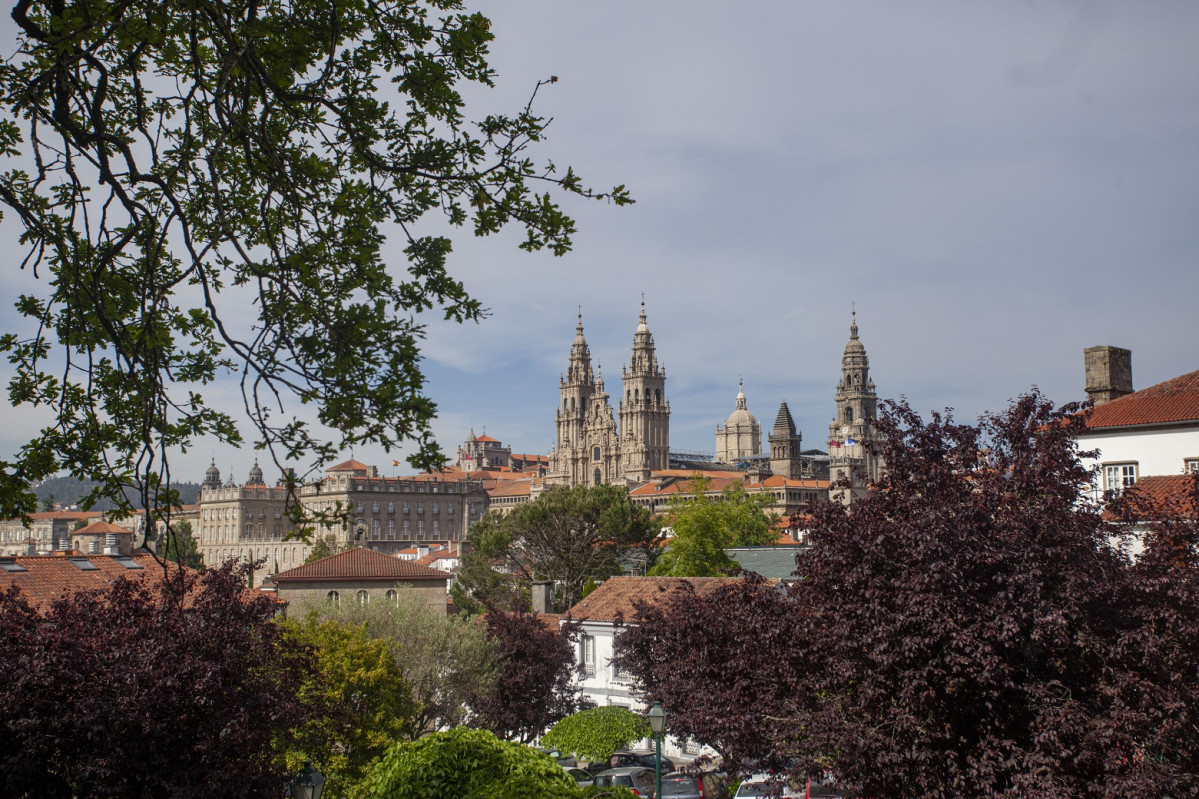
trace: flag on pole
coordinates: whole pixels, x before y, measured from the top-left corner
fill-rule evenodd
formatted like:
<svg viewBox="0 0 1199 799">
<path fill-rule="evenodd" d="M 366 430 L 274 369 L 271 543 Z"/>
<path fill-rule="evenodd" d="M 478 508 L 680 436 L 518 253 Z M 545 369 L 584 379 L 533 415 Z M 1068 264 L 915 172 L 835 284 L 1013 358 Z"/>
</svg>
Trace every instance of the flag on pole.
<svg viewBox="0 0 1199 799">
<path fill-rule="evenodd" d="M 834 439 L 830 439 L 829 442 L 828 442 L 830 446 L 835 447 L 841 447 L 842 445 L 840 442 Z"/>
<path fill-rule="evenodd" d="M 858 442 L 855 440 L 851 438 L 850 438 L 846 440 L 845 444 L 849 446 L 856 446 Z"/>
<path fill-rule="evenodd" d="M 398 467 L 399 465 L 399 461 L 397 460 L 393 460 L 393 467 Z"/>
</svg>

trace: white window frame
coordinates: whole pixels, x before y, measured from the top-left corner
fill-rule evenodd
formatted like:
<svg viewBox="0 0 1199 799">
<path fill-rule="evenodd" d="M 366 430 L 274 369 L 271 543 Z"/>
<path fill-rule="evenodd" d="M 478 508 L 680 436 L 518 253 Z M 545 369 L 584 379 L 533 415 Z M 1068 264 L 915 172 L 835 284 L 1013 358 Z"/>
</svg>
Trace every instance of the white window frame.
<svg viewBox="0 0 1199 799">
<path fill-rule="evenodd" d="M 1103 488 L 1106 495 L 1115 496 L 1120 494 L 1125 489 L 1135 484 L 1138 478 L 1138 461 L 1125 461 L 1123 462 L 1105 463 L 1102 468 L 1103 482 Z"/>
</svg>

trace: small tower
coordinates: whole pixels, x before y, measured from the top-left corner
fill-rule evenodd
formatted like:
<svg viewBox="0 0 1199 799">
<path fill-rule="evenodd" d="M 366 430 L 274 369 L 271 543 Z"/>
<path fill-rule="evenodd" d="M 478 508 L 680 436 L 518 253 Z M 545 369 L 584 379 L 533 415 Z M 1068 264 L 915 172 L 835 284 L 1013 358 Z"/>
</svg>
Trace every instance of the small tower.
<svg viewBox="0 0 1199 799">
<path fill-rule="evenodd" d="M 264 485 L 264 480 L 263 471 L 260 467 L 256 458 L 253 466 L 249 472 L 249 475 L 247 481 L 247 485 Z"/>
<path fill-rule="evenodd" d="M 619 431 L 621 439 L 620 466 L 625 481 L 631 484 L 649 480 L 653 471 L 667 468 L 669 452 L 669 402 L 665 394 L 665 371 L 657 362 L 654 341 L 647 324 L 644 300 L 642 300 L 639 322 L 635 332 L 630 363 L 622 369 L 624 395 L 619 404 Z"/>
<path fill-rule="evenodd" d="M 1096 407 L 1133 392 L 1131 357 L 1131 350 L 1112 346 L 1096 346 L 1084 349 L 1085 390 Z"/>
<path fill-rule="evenodd" d="M 782 401 L 773 428 L 768 438 L 770 449 L 770 471 L 775 475 L 790 479 L 800 479 L 802 475 L 802 434 L 798 432 L 787 403 Z"/>
<path fill-rule="evenodd" d="M 879 478 L 881 465 L 877 453 L 867 452 L 866 443 L 877 438 L 870 425 L 876 416 L 877 400 L 875 386 L 869 374 L 869 362 L 865 348 L 859 338 L 855 311 L 852 317 L 849 340 L 844 350 L 842 361 L 842 376 L 835 395 L 835 416 L 830 425 L 830 478 L 834 482 L 848 475 L 854 485 L 848 495 L 844 489 L 831 489 L 831 498 L 846 502 L 864 495 L 868 485 Z"/>
<path fill-rule="evenodd" d="M 221 488 L 221 475 L 219 470 L 215 463 L 215 458 L 213 458 L 210 466 L 206 471 L 205 478 L 202 487 L 205 489 L 211 489 L 213 490 Z"/>
<path fill-rule="evenodd" d="M 716 430 L 716 461 L 723 463 L 733 463 L 744 458 L 761 455 L 761 427 L 757 419 L 747 408 L 747 403 L 743 388 L 743 383 L 739 380 L 739 390 L 736 398 L 734 410 L 727 419 L 723 428 L 718 424 Z"/>
</svg>

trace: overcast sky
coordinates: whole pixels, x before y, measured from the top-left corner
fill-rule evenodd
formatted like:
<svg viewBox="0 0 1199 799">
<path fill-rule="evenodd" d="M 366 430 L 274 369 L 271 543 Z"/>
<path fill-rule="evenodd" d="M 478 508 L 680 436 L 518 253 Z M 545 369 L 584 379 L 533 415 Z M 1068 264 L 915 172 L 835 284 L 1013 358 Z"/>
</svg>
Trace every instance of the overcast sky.
<svg viewBox="0 0 1199 799">
<path fill-rule="evenodd" d="M 1057 403 L 1083 398 L 1083 348 L 1101 343 L 1131 348 L 1138 389 L 1199 367 L 1199 2 L 868 3 L 864 2 L 515 2 L 474 3 L 493 20 L 497 90 L 470 93 L 479 114 L 518 109 L 540 77 L 559 76 L 539 97 L 537 110 L 555 119 L 541 153 L 600 188 L 627 183 L 638 203 L 629 207 L 568 201 L 580 228 L 574 252 L 561 258 L 518 251 L 515 235 L 459 240 L 451 268 L 492 312 L 484 323 L 458 328 L 433 323 L 425 349 L 431 394 L 441 409 L 434 431 L 450 453 L 472 426 L 523 452 L 548 453 L 554 442 L 554 412 L 580 305 L 588 344 L 614 396 L 630 350 L 643 292 L 671 404 L 671 448 L 712 452 L 715 426 L 731 413 L 740 377 L 751 409 L 767 431 L 785 399 L 809 447 L 824 447 L 853 306 L 881 398 L 905 395 L 919 412 L 951 407 L 969 420 L 1035 385 Z M 254 453 L 201 443 L 173 468 L 200 479 L 211 455 L 242 482 Z M 38 418 L 4 406 L 0 458 L 15 450 Z M 394 455 L 364 448 L 355 457 L 388 467 Z M 15 222 L 6 216 L 2 236 L 10 242 Z M 11 51 L 12 23 L 5 20 L 6 52 Z"/>
</svg>

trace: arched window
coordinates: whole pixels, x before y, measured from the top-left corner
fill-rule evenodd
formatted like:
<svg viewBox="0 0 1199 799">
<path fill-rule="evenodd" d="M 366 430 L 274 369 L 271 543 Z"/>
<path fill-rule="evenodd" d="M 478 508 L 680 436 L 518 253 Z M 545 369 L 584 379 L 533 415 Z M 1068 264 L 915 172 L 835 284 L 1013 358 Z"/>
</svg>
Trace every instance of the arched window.
<svg viewBox="0 0 1199 799">
<path fill-rule="evenodd" d="M 853 422 L 853 411 L 852 407 L 846 407 L 845 412 L 845 422 Z"/>
<path fill-rule="evenodd" d="M 661 390 L 655 390 L 655 404 L 660 406 L 661 402 Z"/>
<path fill-rule="evenodd" d="M 596 468 L 594 472 L 594 484 L 599 486 L 602 482 L 602 476 L 600 468 Z"/>
<path fill-rule="evenodd" d="M 598 462 L 601 458 L 601 448 L 597 446 L 593 448 L 593 460 Z"/>
<path fill-rule="evenodd" d="M 394 589 L 389 589 L 386 593 L 386 600 L 393 605 L 398 604 L 398 592 Z"/>
<path fill-rule="evenodd" d="M 327 601 L 336 606 L 340 605 L 340 599 L 339 594 L 336 590 L 332 590 L 327 593 Z"/>
<path fill-rule="evenodd" d="M 364 590 L 359 590 L 356 595 L 357 603 L 361 606 L 367 605 L 369 601 L 369 597 L 368 593 Z"/>
<path fill-rule="evenodd" d="M 639 393 L 639 389 L 634 389 L 634 400 L 635 404 L 640 402 Z"/>
</svg>

